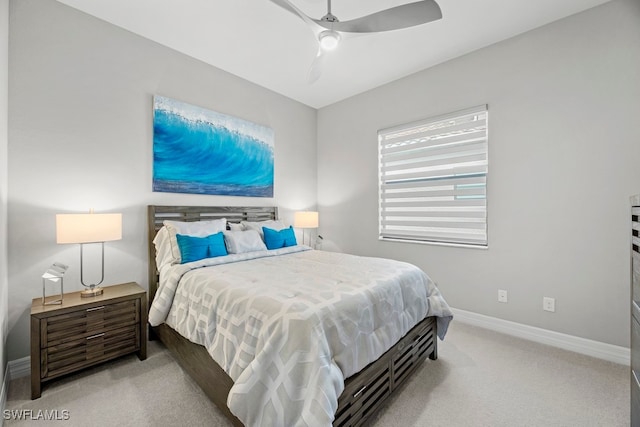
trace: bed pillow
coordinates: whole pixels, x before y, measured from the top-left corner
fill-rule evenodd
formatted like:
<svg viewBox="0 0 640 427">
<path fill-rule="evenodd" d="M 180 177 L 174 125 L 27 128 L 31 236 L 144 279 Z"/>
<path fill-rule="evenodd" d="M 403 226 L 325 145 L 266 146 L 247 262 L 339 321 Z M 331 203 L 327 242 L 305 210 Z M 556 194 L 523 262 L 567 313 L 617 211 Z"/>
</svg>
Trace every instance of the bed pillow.
<svg viewBox="0 0 640 427">
<path fill-rule="evenodd" d="M 209 247 L 208 245 L 209 252 L 208 257 L 215 257 L 229 255 L 225 244 L 224 235 L 222 231 L 212 235 L 208 236 L 209 242 Z"/>
<path fill-rule="evenodd" d="M 156 263 L 156 267 L 158 271 L 162 269 L 166 264 L 171 264 L 175 262 L 170 241 L 169 233 L 166 227 L 162 227 L 157 233 L 153 241 L 156 249 L 156 253 L 155 257 Z"/>
<path fill-rule="evenodd" d="M 177 244 L 176 235 L 179 234 L 188 236 L 203 237 L 209 236 L 217 233 L 226 230 L 226 218 L 221 219 L 202 221 L 185 222 L 179 221 L 165 220 L 163 222 L 169 233 L 169 240 L 171 245 L 172 255 L 174 259 L 172 263 L 177 264 L 181 263 L 181 256 L 180 249 Z"/>
<path fill-rule="evenodd" d="M 227 223 L 228 227 L 230 231 L 243 231 L 244 229 L 243 225 L 240 223 Z"/>
<path fill-rule="evenodd" d="M 297 245 L 295 234 L 293 228 L 291 227 L 280 230 L 276 230 L 265 227 L 263 227 L 264 240 L 267 248 L 270 250 Z"/>
<path fill-rule="evenodd" d="M 263 226 L 277 231 L 287 228 L 283 222 L 279 220 L 267 220 L 265 221 L 252 222 L 246 221 L 241 222 L 245 230 L 253 230 L 257 231 L 262 239 L 264 239 L 263 230 Z"/>
<path fill-rule="evenodd" d="M 227 251 L 225 246 L 223 232 L 218 232 L 218 233 L 204 237 L 200 237 L 177 234 L 176 238 L 181 254 L 181 262 L 182 264 L 208 258 L 227 255 Z"/>
<path fill-rule="evenodd" d="M 245 231 L 224 231 L 224 238 L 228 252 L 231 254 L 268 250 L 267 249 L 259 234 L 256 230 L 249 230 Z"/>
</svg>

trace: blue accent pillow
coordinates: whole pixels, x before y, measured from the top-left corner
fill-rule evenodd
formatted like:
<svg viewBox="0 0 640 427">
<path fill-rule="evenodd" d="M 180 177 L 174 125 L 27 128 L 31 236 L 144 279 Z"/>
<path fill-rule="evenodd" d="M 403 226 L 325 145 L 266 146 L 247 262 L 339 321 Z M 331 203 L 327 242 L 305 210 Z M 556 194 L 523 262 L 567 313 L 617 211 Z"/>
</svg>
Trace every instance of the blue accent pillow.
<svg viewBox="0 0 640 427">
<path fill-rule="evenodd" d="M 208 236 L 209 244 L 209 252 L 208 257 L 213 257 L 224 256 L 228 254 L 228 252 L 225 244 L 224 235 L 222 231 L 215 234 Z"/>
<path fill-rule="evenodd" d="M 227 251 L 224 242 L 224 236 L 222 232 L 221 232 L 205 237 L 199 237 L 186 235 L 176 234 L 177 241 L 181 255 L 181 264 L 182 264 L 212 257 L 227 255 Z"/>
<path fill-rule="evenodd" d="M 294 231 L 292 227 L 291 227 L 278 231 L 265 227 L 263 227 L 263 231 L 265 243 L 269 250 L 277 249 L 285 247 L 298 245 L 297 244 Z"/>
</svg>

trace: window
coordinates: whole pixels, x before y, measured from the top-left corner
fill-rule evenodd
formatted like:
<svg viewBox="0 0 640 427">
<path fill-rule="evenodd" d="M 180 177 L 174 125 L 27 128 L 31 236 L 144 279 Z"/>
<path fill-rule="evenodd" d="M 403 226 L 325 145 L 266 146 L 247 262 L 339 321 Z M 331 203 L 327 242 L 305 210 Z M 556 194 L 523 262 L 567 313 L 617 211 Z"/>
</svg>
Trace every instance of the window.
<svg viewBox="0 0 640 427">
<path fill-rule="evenodd" d="M 488 170 L 487 105 L 379 131 L 379 238 L 383 240 L 434 242 L 480 246 L 487 246 L 487 226 L 486 179 Z"/>
</svg>

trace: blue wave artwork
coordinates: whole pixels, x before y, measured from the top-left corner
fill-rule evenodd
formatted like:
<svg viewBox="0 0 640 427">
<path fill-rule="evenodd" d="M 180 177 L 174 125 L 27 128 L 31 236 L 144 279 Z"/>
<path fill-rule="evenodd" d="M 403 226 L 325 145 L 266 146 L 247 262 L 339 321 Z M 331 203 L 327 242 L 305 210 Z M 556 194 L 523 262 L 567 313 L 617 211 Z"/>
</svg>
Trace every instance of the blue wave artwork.
<svg viewBox="0 0 640 427">
<path fill-rule="evenodd" d="M 257 197 L 273 197 L 274 173 L 274 134 L 271 128 L 164 97 L 154 96 L 153 139 L 153 191 L 164 192 L 206 194 Z"/>
</svg>

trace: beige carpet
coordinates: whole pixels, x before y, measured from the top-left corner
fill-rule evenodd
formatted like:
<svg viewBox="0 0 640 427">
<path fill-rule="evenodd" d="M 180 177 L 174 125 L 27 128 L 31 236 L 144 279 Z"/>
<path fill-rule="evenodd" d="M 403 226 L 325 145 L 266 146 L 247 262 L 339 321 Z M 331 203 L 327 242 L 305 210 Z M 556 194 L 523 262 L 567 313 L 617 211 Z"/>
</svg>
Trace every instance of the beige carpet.
<svg viewBox="0 0 640 427">
<path fill-rule="evenodd" d="M 629 426 L 629 371 L 628 367 L 518 339 L 454 321 L 445 341 L 439 343 L 439 360 L 425 362 L 417 374 L 383 410 L 372 425 L 381 426 L 600 426 Z M 52 422 L 4 420 L 4 426 L 185 426 L 226 426 L 230 425 L 158 342 L 150 342 L 148 359 L 141 363 L 134 354 L 46 385 L 40 399 L 31 402 L 28 377 L 16 379 L 10 385 L 6 410 L 30 410 L 35 418 L 41 410 L 56 411 L 62 416 L 66 410 L 70 419 Z"/>
</svg>

